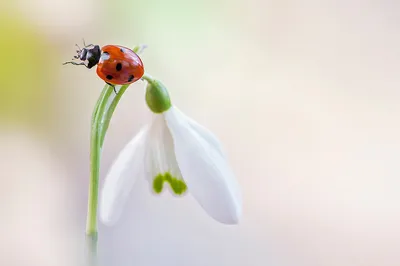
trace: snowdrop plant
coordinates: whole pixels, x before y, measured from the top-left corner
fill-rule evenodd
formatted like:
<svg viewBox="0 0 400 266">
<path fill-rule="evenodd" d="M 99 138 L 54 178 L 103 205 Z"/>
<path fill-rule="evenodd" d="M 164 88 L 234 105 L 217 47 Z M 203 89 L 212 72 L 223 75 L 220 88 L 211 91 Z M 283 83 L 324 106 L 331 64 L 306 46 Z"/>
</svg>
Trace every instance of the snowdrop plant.
<svg viewBox="0 0 400 266">
<path fill-rule="evenodd" d="M 241 194 L 238 183 L 232 170 L 228 163 L 227 158 L 219 141 L 211 132 L 187 116 L 171 103 L 169 94 L 165 86 L 159 81 L 145 74 L 142 78 L 147 81 L 146 96 L 146 103 L 153 114 L 152 121 L 141 129 L 139 133 L 132 138 L 121 151 L 112 165 L 106 177 L 100 196 L 100 218 L 104 224 L 113 225 L 121 214 L 125 203 L 136 181 L 140 178 L 147 179 L 155 194 L 160 194 L 167 184 L 174 195 L 184 195 L 189 192 L 197 201 L 207 214 L 217 221 L 226 224 L 237 224 L 242 210 Z"/>
<path fill-rule="evenodd" d="M 146 178 L 150 183 L 155 194 L 160 194 L 163 190 L 166 182 L 174 195 L 183 195 L 191 193 L 203 209 L 216 220 L 225 224 L 234 224 L 238 223 L 242 208 L 240 189 L 222 148 L 220 143 L 212 133 L 181 112 L 177 107 L 172 104 L 167 90 L 163 84 L 145 73 L 141 80 L 147 81 L 146 94 L 146 102 L 153 115 L 152 121 L 141 129 L 139 133 L 126 145 L 115 160 L 106 177 L 100 198 L 100 218 L 106 225 L 112 225 L 119 217 L 129 194 L 136 181 L 140 178 Z M 100 165 L 103 142 L 113 114 L 122 96 L 130 85 L 122 85 L 115 94 L 114 87 L 106 84 L 93 111 L 91 127 L 90 160 L 90 175 L 86 229 L 88 258 L 88 265 L 97 265 L 97 220 L 98 214 Z M 133 51 L 139 54 L 147 46 L 142 45 L 134 47 Z"/>
</svg>

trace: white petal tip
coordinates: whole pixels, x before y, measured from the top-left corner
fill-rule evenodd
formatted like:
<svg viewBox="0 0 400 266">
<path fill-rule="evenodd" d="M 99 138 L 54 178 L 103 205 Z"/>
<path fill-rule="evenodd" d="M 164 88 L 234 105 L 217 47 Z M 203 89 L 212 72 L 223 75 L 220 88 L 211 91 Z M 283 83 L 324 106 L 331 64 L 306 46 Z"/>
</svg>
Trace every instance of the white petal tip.
<svg viewBox="0 0 400 266">
<path fill-rule="evenodd" d="M 221 223 L 221 224 L 228 225 L 235 225 L 239 224 L 239 219 L 240 218 L 236 217 L 235 218 L 228 220 L 221 221 L 221 220 L 218 221 L 217 219 L 217 221 Z"/>
<path fill-rule="evenodd" d="M 104 225 L 109 226 L 113 226 L 116 222 L 117 219 L 111 215 L 110 214 L 109 212 L 105 211 L 103 211 L 100 207 L 100 220 Z"/>
<path fill-rule="evenodd" d="M 231 220 L 227 221 L 229 222 L 225 224 L 229 224 L 234 225 L 239 224 L 240 219 L 240 215 L 239 214 L 235 214 L 237 215 L 231 217 Z"/>
<path fill-rule="evenodd" d="M 239 217 L 238 219 L 237 217 L 233 219 L 225 222 L 221 222 L 222 224 L 229 225 L 235 225 L 239 224 Z"/>
<path fill-rule="evenodd" d="M 242 203 L 239 185 L 233 172 L 225 156 L 220 143 L 216 137 L 210 132 L 178 111 L 175 107 L 165 113 L 166 122 L 173 138 L 177 162 L 181 171 L 184 180 L 191 194 L 208 214 L 217 221 L 224 224 L 238 224 L 242 209 Z"/>
<path fill-rule="evenodd" d="M 239 224 L 241 216 L 241 207 L 240 209 L 239 207 L 230 213 L 229 212 L 224 215 L 222 215 L 218 217 L 213 217 L 215 220 L 223 224 L 230 225 L 234 225 Z"/>
<path fill-rule="evenodd" d="M 101 222 L 105 225 L 110 227 L 114 225 L 115 223 L 115 222 L 107 218 L 100 218 Z"/>
</svg>

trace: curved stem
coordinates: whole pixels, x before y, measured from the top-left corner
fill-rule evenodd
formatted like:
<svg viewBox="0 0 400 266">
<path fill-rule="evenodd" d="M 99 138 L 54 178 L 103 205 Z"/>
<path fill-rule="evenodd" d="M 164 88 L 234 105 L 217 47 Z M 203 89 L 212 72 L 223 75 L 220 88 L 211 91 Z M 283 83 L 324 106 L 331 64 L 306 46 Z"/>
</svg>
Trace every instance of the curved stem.
<svg viewBox="0 0 400 266">
<path fill-rule="evenodd" d="M 130 85 L 122 85 L 118 92 L 113 99 L 106 112 L 105 111 L 105 115 L 103 118 L 103 124 L 101 136 L 100 145 L 102 148 L 106 132 L 107 130 L 113 114 L 117 105 L 122 97 L 122 96 Z M 153 79 L 149 74 L 145 73 L 142 77 L 142 79 L 146 80 L 148 83 L 153 82 Z"/>
<path fill-rule="evenodd" d="M 97 265 L 97 219 L 98 197 L 101 152 L 107 130 L 112 116 L 117 105 L 123 94 L 130 85 L 122 85 L 117 95 L 114 92 L 114 88 L 109 85 L 105 85 L 99 98 L 96 104 L 92 115 L 91 128 L 90 157 L 90 178 L 88 200 L 88 205 L 86 229 L 88 254 L 88 265 Z M 146 47 L 143 45 L 134 47 L 133 51 L 139 54 Z"/>
<path fill-rule="evenodd" d="M 149 74 L 148 73 L 144 73 L 144 74 L 141 79 L 145 80 L 149 83 L 153 83 L 154 82 L 154 78 Z"/>
<path fill-rule="evenodd" d="M 95 107 L 92 118 L 90 163 L 90 179 L 88 201 L 87 223 L 86 228 L 86 234 L 92 238 L 97 238 L 97 216 L 98 194 L 100 167 L 101 151 L 106 133 L 114 111 L 119 101 L 129 85 L 125 85 L 121 87 L 117 95 L 115 95 L 113 86 L 105 85 L 101 95 L 98 100 Z"/>
<path fill-rule="evenodd" d="M 102 147 L 103 145 L 105 136 L 108 129 L 109 124 L 111 120 L 111 118 L 119 101 L 126 90 L 129 86 L 130 85 L 122 85 L 118 92 L 112 100 L 110 105 L 108 106 L 107 110 L 104 115 L 103 120 L 103 124 L 101 132 L 100 146 Z"/>
<path fill-rule="evenodd" d="M 102 138 L 101 134 L 103 126 L 102 125 L 102 118 L 103 114 L 106 110 L 107 104 L 109 101 L 110 96 L 112 96 L 113 92 L 113 87 L 106 85 L 103 90 L 94 110 L 92 120 L 91 138 L 90 151 L 91 149 L 90 158 L 90 181 L 89 185 L 88 206 L 87 218 L 86 233 L 88 236 L 96 238 L 97 234 L 97 216 L 99 172 L 100 167 L 101 145 L 100 145 Z"/>
<path fill-rule="evenodd" d="M 86 228 L 86 234 L 97 243 L 97 218 L 98 196 L 101 150 L 108 127 L 113 113 L 117 105 L 123 94 L 130 85 L 125 85 L 121 87 L 117 95 L 114 94 L 113 87 L 106 84 L 95 106 L 92 116 L 91 127 L 90 160 L 90 177 L 88 201 L 87 221 Z M 144 45 L 140 45 L 133 48 L 133 52 L 141 53 L 146 46 Z"/>
</svg>

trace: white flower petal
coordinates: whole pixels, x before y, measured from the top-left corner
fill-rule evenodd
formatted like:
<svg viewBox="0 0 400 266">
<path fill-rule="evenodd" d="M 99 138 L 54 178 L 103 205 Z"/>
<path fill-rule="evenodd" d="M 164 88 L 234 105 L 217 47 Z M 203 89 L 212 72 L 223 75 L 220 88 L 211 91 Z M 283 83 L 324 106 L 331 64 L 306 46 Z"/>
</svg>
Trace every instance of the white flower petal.
<svg viewBox="0 0 400 266">
<path fill-rule="evenodd" d="M 220 153 L 223 157 L 225 157 L 225 153 L 223 148 L 221 144 L 217 138 L 206 128 L 198 123 L 194 120 L 186 115 L 182 112 L 176 107 L 172 107 L 176 110 L 173 111 L 175 112 L 177 116 L 181 116 L 182 117 L 178 119 L 186 119 L 190 126 L 206 141 L 212 146 L 216 148 Z"/>
<path fill-rule="evenodd" d="M 103 223 L 110 225 L 114 224 L 118 219 L 125 204 L 125 202 L 134 184 L 138 177 L 144 174 L 144 169 L 143 165 L 145 150 L 145 145 L 148 132 L 148 127 L 146 126 L 125 146 L 116 159 L 110 169 L 106 177 L 102 190 L 100 201 L 100 217 Z"/>
<path fill-rule="evenodd" d="M 183 194 L 186 190 L 186 186 L 183 179 L 175 157 L 175 153 L 173 141 L 171 134 L 166 124 L 164 116 L 156 113 L 153 117 L 153 121 L 148 134 L 145 159 L 145 166 L 146 176 L 152 187 L 152 191 L 158 194 L 162 192 L 163 188 L 164 182 L 168 182 L 170 184 L 171 192 L 177 195 Z"/>
<path fill-rule="evenodd" d="M 183 177 L 188 187 L 189 191 L 209 215 L 221 223 L 230 224 L 237 224 L 242 210 L 241 195 L 237 181 L 231 169 L 223 155 L 220 152 L 217 145 L 213 145 L 209 140 L 216 139 L 211 133 L 202 131 L 201 133 L 197 132 L 198 127 L 194 127 L 188 120 L 177 111 L 175 107 L 171 107 L 168 111 L 164 113 L 167 124 L 173 137 L 177 161 Z M 203 137 L 203 133 L 207 135 L 207 138 Z"/>
</svg>

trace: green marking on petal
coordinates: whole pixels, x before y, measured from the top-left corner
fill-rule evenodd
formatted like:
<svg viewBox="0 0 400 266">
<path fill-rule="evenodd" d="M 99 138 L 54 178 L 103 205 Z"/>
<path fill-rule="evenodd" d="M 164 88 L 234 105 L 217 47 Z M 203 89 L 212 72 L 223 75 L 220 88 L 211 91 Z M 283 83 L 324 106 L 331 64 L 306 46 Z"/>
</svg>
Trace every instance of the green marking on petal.
<svg viewBox="0 0 400 266">
<path fill-rule="evenodd" d="M 158 194 L 162 192 L 164 182 L 168 182 L 170 185 L 174 194 L 179 195 L 181 195 L 185 193 L 187 189 L 187 186 L 183 180 L 177 178 L 172 176 L 169 172 L 165 172 L 164 174 L 159 174 L 154 178 L 153 183 L 153 187 L 154 191 Z"/>
<path fill-rule="evenodd" d="M 160 175 L 157 175 L 153 181 L 153 189 L 155 192 L 155 193 L 159 194 L 161 193 L 163 189 L 163 185 L 164 179 L 163 175 L 159 174 Z"/>
<path fill-rule="evenodd" d="M 172 179 L 170 183 L 171 187 L 175 194 L 180 195 L 182 195 L 187 189 L 187 187 L 185 183 L 181 180 L 177 179 Z"/>
<path fill-rule="evenodd" d="M 171 174 L 168 172 L 167 171 L 164 175 L 165 182 L 166 181 L 170 183 L 173 178 Z"/>
</svg>

